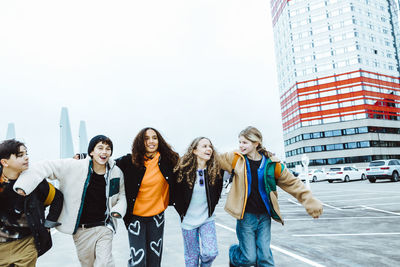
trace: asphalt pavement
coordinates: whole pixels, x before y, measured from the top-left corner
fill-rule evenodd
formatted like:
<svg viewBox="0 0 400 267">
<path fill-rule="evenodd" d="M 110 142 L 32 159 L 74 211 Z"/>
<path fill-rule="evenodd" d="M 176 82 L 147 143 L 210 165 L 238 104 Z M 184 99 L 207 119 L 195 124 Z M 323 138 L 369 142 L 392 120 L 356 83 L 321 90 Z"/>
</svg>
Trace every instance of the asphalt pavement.
<svg viewBox="0 0 400 267">
<path fill-rule="evenodd" d="M 314 195 L 324 203 L 324 213 L 320 219 L 313 219 L 306 213 L 304 208 L 291 196 L 281 190 L 278 191 L 281 211 L 285 221 L 285 226 L 275 222 L 272 223 L 272 240 L 271 244 L 276 266 L 380 266 L 400 266 L 400 183 L 381 181 L 372 184 L 367 181 L 354 181 L 346 183 L 337 182 L 330 184 L 325 181 L 310 184 Z M 167 208 L 166 215 L 162 266 L 169 267 L 177 267 L 184 266 L 183 241 L 177 214 L 173 208 Z M 37 266 L 42 267 L 66 267 L 79 266 L 72 237 L 53 230 L 53 248 L 39 259 Z M 226 199 L 224 195 L 216 209 L 216 223 L 219 254 L 212 266 L 228 266 L 228 250 L 230 245 L 237 242 L 235 231 L 236 221 L 222 209 Z M 113 253 L 116 266 L 126 266 L 129 255 L 127 232 L 121 221 L 113 242 Z"/>
</svg>

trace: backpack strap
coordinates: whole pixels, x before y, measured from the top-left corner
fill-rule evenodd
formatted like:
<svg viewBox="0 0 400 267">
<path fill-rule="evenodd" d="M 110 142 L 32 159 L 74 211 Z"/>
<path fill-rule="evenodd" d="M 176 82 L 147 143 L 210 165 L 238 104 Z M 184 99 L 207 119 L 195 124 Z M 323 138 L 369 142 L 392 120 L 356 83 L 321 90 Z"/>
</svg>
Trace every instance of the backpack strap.
<svg viewBox="0 0 400 267">
<path fill-rule="evenodd" d="M 51 204 L 54 198 L 55 194 L 56 193 L 55 188 L 52 184 L 48 183 L 49 187 L 49 191 L 46 199 L 44 203 L 45 206 L 47 206 Z"/>
<path fill-rule="evenodd" d="M 235 153 L 234 156 L 234 158 L 232 162 L 232 168 L 230 176 L 229 181 L 225 187 L 226 189 L 230 183 L 232 183 L 234 175 L 235 174 L 234 169 L 238 160 L 240 156 L 239 155 Z"/>
<path fill-rule="evenodd" d="M 282 166 L 280 162 L 277 162 L 275 165 L 274 175 L 275 179 L 279 178 L 281 175 L 282 170 Z"/>
<path fill-rule="evenodd" d="M 234 156 L 234 158 L 232 162 L 232 169 L 231 173 L 234 173 L 234 169 L 239 158 L 239 155 L 235 153 Z"/>
</svg>

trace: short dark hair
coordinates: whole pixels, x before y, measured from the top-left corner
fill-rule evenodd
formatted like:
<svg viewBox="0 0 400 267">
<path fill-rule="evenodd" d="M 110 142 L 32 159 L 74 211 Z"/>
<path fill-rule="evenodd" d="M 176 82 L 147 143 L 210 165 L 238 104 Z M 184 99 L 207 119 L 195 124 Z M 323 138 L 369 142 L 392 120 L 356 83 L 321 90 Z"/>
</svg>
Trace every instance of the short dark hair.
<svg viewBox="0 0 400 267">
<path fill-rule="evenodd" d="M 9 139 L 0 143 L 0 160 L 3 159 L 9 159 L 13 154 L 16 155 L 20 152 L 20 147 L 22 146 L 26 147 L 24 143 L 21 142 L 14 139 Z"/>
<path fill-rule="evenodd" d="M 94 137 L 90 140 L 88 147 L 88 154 L 91 158 L 92 156 L 89 154 L 94 150 L 95 146 L 99 143 L 102 143 L 106 145 L 109 145 L 111 149 L 111 154 L 112 156 L 113 148 L 113 144 L 111 140 L 111 139 L 106 136 L 102 135 L 98 135 Z"/>
</svg>

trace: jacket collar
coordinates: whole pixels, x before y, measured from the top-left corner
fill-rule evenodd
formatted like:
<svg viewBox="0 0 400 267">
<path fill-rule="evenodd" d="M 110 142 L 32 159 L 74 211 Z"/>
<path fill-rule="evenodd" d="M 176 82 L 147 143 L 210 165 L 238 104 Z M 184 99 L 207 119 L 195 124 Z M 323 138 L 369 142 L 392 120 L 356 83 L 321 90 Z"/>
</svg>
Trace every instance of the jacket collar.
<svg viewBox="0 0 400 267">
<path fill-rule="evenodd" d="M 105 166 L 109 169 L 111 169 L 115 166 L 116 162 L 111 158 L 110 157 L 107 163 L 107 166 Z M 86 160 L 88 165 L 89 165 L 92 160 L 93 159 L 89 156 L 88 156 L 83 160 Z"/>
</svg>

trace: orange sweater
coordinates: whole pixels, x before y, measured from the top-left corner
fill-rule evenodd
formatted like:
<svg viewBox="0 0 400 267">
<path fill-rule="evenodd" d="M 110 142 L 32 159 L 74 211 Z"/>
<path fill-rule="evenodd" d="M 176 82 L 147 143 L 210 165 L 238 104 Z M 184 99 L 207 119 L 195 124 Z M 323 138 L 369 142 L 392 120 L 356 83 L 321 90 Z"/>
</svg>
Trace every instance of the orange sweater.
<svg viewBox="0 0 400 267">
<path fill-rule="evenodd" d="M 158 163 L 160 155 L 158 152 L 153 159 L 146 160 L 144 164 L 145 164 L 146 169 L 135 203 L 134 208 L 132 213 L 138 216 L 147 217 L 156 215 L 164 211 L 168 207 L 169 197 L 169 185 L 163 176 L 159 168 Z"/>
</svg>

